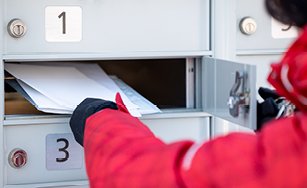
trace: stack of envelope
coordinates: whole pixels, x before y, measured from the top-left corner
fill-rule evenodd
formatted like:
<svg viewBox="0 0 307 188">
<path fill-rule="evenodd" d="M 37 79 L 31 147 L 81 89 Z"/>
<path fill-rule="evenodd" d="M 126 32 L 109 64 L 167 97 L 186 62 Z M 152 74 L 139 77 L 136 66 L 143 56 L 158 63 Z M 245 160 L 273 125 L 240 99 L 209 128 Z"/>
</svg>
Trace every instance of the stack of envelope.
<svg viewBox="0 0 307 188">
<path fill-rule="evenodd" d="M 117 92 L 119 92 L 130 114 L 136 117 L 139 117 L 143 114 L 156 113 L 161 112 L 157 107 L 126 84 L 116 77 L 110 77 L 102 70 L 98 64 L 86 63 L 24 63 L 20 64 L 16 63 L 5 63 L 5 70 L 13 76 L 14 76 L 17 81 L 8 83 L 19 92 L 40 111 L 59 114 L 71 114 L 78 104 L 86 98 L 98 98 L 115 102 L 115 96 Z"/>
</svg>

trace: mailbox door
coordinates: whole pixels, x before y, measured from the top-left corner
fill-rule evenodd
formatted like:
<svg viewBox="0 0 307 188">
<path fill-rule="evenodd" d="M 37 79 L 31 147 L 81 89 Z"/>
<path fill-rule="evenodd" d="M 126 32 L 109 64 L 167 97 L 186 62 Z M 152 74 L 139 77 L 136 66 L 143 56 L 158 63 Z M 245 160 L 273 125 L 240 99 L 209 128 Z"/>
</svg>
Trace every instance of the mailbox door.
<svg viewBox="0 0 307 188">
<path fill-rule="evenodd" d="M 68 125 L 66 119 L 49 119 L 49 124 L 47 119 L 36 120 L 22 119 L 18 120 L 18 119 L 7 120 L 4 129 L 5 150 L 4 154 L 6 159 L 4 164 L 5 178 L 6 185 L 21 185 L 20 188 L 24 184 L 53 182 L 86 181 L 87 178 L 85 168 L 83 153 L 83 149 L 80 145 L 76 143 Z M 12 152 L 16 150 L 22 150 L 26 153 L 25 164 L 24 166 L 18 166 L 12 163 L 14 157 Z"/>
<path fill-rule="evenodd" d="M 22 20 L 24 26 L 19 24 L 13 29 L 13 33 L 18 34 L 15 37 L 6 32 L 5 37 L 6 54 L 25 54 L 50 53 L 89 53 L 158 52 L 165 51 L 169 52 L 188 51 L 204 51 L 209 50 L 209 0 L 171 0 L 167 1 L 161 0 L 152 0 L 148 1 L 136 0 L 116 0 L 94 1 L 66 0 L 42 1 L 30 0 L 26 1 L 10 0 L 6 1 L 5 22 L 7 25 L 13 19 L 17 18 Z M 27 30 L 23 36 L 18 36 L 25 29 Z"/>
<path fill-rule="evenodd" d="M 206 57 L 204 57 L 202 61 L 203 88 L 202 89 L 204 111 L 216 117 L 218 117 L 244 127 L 255 129 L 256 127 L 256 84 L 256 67 L 252 65 L 242 64 L 229 61 Z"/>
</svg>

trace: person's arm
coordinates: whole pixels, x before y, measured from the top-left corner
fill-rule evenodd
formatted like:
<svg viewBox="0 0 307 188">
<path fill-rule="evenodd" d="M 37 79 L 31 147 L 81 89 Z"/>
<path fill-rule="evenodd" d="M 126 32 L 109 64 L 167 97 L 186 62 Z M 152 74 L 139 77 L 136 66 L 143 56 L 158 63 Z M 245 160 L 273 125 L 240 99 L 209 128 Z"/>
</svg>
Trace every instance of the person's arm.
<svg viewBox="0 0 307 188">
<path fill-rule="evenodd" d="M 88 118 L 85 129 L 84 146 L 87 171 L 91 187 L 151 187 L 185 187 L 180 175 L 180 166 L 183 156 L 192 143 L 188 141 L 186 142 L 179 142 L 168 145 L 164 143 L 153 135 L 151 131 L 137 119 L 126 113 L 109 109 L 105 109 Z"/>
<path fill-rule="evenodd" d="M 183 160 L 181 171 L 182 176 L 184 181 L 188 187 L 198 188 L 199 187 L 214 187 L 227 188 L 250 187 L 248 188 L 257 187 L 262 187 L 255 171 L 258 169 L 261 174 L 262 166 L 261 153 L 263 148 L 259 147 L 258 139 L 258 135 L 243 133 L 231 133 L 231 134 L 208 141 L 201 144 L 195 144 L 188 151 Z"/>
<path fill-rule="evenodd" d="M 260 159 L 262 150 L 259 146 L 257 135 L 244 133 L 235 133 L 215 139 L 211 141 L 199 144 L 187 141 L 166 144 L 155 137 L 149 129 L 136 118 L 132 117 L 128 114 L 109 109 L 105 109 L 88 118 L 85 131 L 84 147 L 85 151 L 87 170 L 92 187 L 202 187 L 252 187 L 257 185 L 261 182 L 257 180 L 257 169 L 261 174 L 262 163 Z"/>
<path fill-rule="evenodd" d="M 84 140 L 83 144 L 84 146 L 87 172 L 91 188 L 116 187 L 206 187 L 261 187 L 263 171 L 267 166 L 263 160 L 264 155 L 268 150 L 264 147 L 262 137 L 263 133 L 259 134 L 235 133 L 206 142 L 201 144 L 197 144 L 190 141 L 184 141 L 171 144 L 166 144 L 156 137 L 142 122 L 123 111 L 108 108 L 99 111 L 87 118 L 85 126 Z M 264 136 L 271 139 L 266 143 L 273 143 L 274 139 L 274 135 Z M 280 143 L 280 139 L 276 139 L 277 143 Z M 287 130 L 285 135 L 290 132 Z"/>
<path fill-rule="evenodd" d="M 202 187 L 211 185 L 222 180 L 229 171 L 248 172 L 251 168 L 243 165 L 243 169 L 238 171 L 236 162 L 229 162 L 243 157 L 244 165 L 250 165 L 252 156 L 255 148 L 254 144 L 255 136 L 242 134 L 236 134 L 202 144 L 198 145 L 190 141 L 183 141 L 170 144 L 166 144 L 159 139 L 138 119 L 131 116 L 117 95 L 117 105 L 109 101 L 87 99 L 80 104 L 73 114 L 70 123 L 75 136 L 78 142 L 84 146 L 86 165 L 87 172 L 91 188 L 116 187 L 188 187 Z"/>
<path fill-rule="evenodd" d="M 163 142 L 159 139 L 143 124 L 138 119 L 131 116 L 123 104 L 119 95 L 116 96 L 117 106 L 115 107 L 113 102 L 101 100 L 87 99 L 80 104 L 74 112 L 70 121 L 70 125 L 77 141 L 84 146 L 87 172 L 91 188 L 100 187 L 184 187 L 180 174 L 180 165 L 182 157 L 192 143 L 189 140 L 168 145 Z"/>
</svg>

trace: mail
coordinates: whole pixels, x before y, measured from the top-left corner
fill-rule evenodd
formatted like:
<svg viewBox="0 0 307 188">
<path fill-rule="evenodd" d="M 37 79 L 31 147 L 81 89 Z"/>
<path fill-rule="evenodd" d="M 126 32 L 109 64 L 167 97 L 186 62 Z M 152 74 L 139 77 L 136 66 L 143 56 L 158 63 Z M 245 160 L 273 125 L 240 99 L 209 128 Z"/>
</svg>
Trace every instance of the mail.
<svg viewBox="0 0 307 188">
<path fill-rule="evenodd" d="M 78 104 L 86 98 L 98 98 L 115 102 L 115 96 L 118 91 L 122 95 L 123 101 L 132 116 L 139 117 L 143 114 L 156 113 L 161 112 L 157 107 L 115 76 L 109 76 L 102 70 L 98 64 L 86 63 L 24 63 L 20 64 L 14 63 L 5 63 L 5 70 L 16 78 L 16 82 L 7 82 L 14 88 L 39 110 L 47 113 L 66 114 L 71 114 Z"/>
</svg>

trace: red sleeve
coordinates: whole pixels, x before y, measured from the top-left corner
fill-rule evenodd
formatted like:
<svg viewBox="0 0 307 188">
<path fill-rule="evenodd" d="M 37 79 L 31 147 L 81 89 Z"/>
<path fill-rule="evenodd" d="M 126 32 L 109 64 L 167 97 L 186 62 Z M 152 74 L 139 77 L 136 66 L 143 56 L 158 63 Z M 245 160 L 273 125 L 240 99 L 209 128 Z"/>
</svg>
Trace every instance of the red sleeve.
<svg viewBox="0 0 307 188">
<path fill-rule="evenodd" d="M 306 187 L 307 183 L 307 116 L 302 117 L 296 116 L 297 117 L 286 118 L 271 122 L 258 134 L 234 133 L 213 140 L 205 143 L 193 151 L 194 146 L 189 149 L 186 156 L 184 157 L 181 171 L 182 177 L 188 187 L 219 187 L 236 188 L 240 187 L 244 188 L 283 187 Z"/>
<path fill-rule="evenodd" d="M 110 188 L 119 187 L 184 187 L 183 183 L 180 177 L 180 166 L 182 157 L 193 142 L 185 141 L 167 145 L 153 135 L 151 131 L 137 119 L 126 113 L 109 109 L 105 109 L 91 116 L 87 119 L 84 138 L 84 145 L 86 166 L 91 188 L 97 188 L 110 187 Z"/>
<path fill-rule="evenodd" d="M 242 133 L 235 133 L 209 141 L 198 146 L 189 141 L 184 141 L 171 144 L 165 144 L 154 136 L 150 130 L 137 119 L 126 113 L 109 109 L 105 109 L 93 115 L 87 119 L 84 141 L 84 146 L 87 171 L 91 188 L 116 187 L 152 187 L 156 188 L 181 187 L 246 187 L 250 188 L 257 187 L 287 187 L 301 187 L 307 178 L 307 149 L 297 150 L 297 148 L 307 148 L 306 138 L 300 135 L 306 135 L 307 130 L 297 130 L 297 125 L 293 126 L 291 119 L 271 124 L 258 135 Z"/>
<path fill-rule="evenodd" d="M 227 188 L 234 187 L 246 187 L 250 188 L 257 187 L 262 187 L 258 185 L 259 181 L 256 179 L 257 175 L 257 169 L 259 169 L 259 173 L 261 173 L 261 165 L 259 162 L 257 157 L 260 151 L 257 147 L 257 136 L 245 133 L 234 133 L 213 140 L 200 145 L 197 149 L 192 149 L 196 146 L 192 146 L 184 158 L 182 166 L 182 176 L 188 187 L 223 187 Z"/>
</svg>

